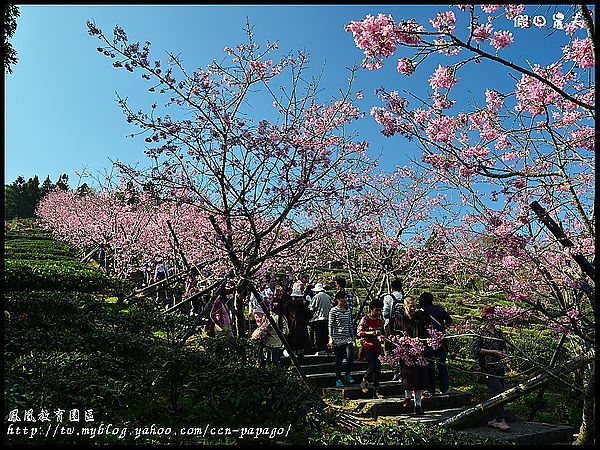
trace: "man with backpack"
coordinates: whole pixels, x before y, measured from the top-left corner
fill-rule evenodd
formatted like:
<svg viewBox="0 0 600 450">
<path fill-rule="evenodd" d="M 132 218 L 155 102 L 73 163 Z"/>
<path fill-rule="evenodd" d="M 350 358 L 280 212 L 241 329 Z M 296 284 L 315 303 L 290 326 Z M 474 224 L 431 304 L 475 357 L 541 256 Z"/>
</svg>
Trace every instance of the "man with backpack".
<svg viewBox="0 0 600 450">
<path fill-rule="evenodd" d="M 395 318 L 403 313 L 404 308 L 403 303 L 404 296 L 402 290 L 402 283 L 400 279 L 396 279 L 391 282 L 392 293 L 386 294 L 383 299 L 383 310 L 384 328 L 388 336 L 394 334 L 394 326 Z M 393 382 L 394 381 L 402 380 L 401 375 L 400 368 L 394 368 Z M 393 344 L 387 341 L 385 349 L 390 352 L 393 348 Z"/>
<path fill-rule="evenodd" d="M 428 365 L 430 385 L 428 390 L 431 392 L 446 394 L 449 388 L 448 371 L 446 363 L 446 359 L 448 350 L 446 338 L 444 339 L 440 348 L 431 351 L 431 361 Z M 423 292 L 419 298 L 419 306 L 430 319 L 430 323 L 435 330 L 445 333 L 447 328 L 453 321 L 448 312 L 440 305 L 433 304 L 433 295 L 429 292 Z M 439 387 L 438 391 L 435 390 L 435 380 L 436 366 L 438 375 Z"/>
</svg>

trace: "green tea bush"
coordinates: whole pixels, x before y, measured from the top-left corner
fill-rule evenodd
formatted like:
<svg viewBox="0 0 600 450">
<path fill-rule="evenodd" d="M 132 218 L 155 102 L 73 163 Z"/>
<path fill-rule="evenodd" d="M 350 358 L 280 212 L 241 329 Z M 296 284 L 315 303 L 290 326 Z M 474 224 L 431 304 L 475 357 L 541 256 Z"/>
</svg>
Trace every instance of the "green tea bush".
<svg viewBox="0 0 600 450">
<path fill-rule="evenodd" d="M 313 443 L 327 445 L 431 445 L 496 444 L 503 442 L 457 431 L 450 430 L 444 427 L 416 422 L 411 423 L 407 422 L 392 425 L 364 426 L 350 432 L 343 430 L 338 430 L 322 435 Z"/>
<path fill-rule="evenodd" d="M 99 292 L 111 286 L 110 280 L 104 273 L 84 266 L 78 263 L 64 262 L 13 260 L 6 260 L 5 265 L 5 288 L 9 290 L 56 290 L 67 291 L 72 290 L 82 292 Z"/>
</svg>

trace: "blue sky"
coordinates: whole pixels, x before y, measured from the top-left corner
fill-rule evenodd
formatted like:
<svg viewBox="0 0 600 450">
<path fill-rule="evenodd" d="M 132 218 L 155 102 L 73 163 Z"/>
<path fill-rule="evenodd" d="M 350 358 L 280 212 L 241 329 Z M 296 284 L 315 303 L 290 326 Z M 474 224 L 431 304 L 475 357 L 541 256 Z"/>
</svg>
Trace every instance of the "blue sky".
<svg viewBox="0 0 600 450">
<path fill-rule="evenodd" d="M 143 137 L 127 138 L 128 134 L 137 131 L 127 124 L 116 102 L 116 93 L 129 99 L 136 109 L 148 110 L 154 99 L 146 90 L 148 85 L 136 74 L 114 69 L 110 60 L 96 51 L 100 42 L 87 34 L 86 20 L 93 20 L 109 37 L 117 24 L 125 29 L 131 42 L 151 41 L 152 57 L 163 59 L 167 52 L 180 53 L 186 66 L 195 69 L 223 56 L 223 47 L 246 42 L 243 29 L 247 16 L 253 25 L 257 42 L 278 41 L 281 56 L 290 51 L 301 49 L 309 53 L 315 74 L 323 68 L 323 101 L 330 99 L 338 89 L 345 86 L 348 75 L 346 68 L 362 62 L 362 51 L 355 47 L 351 33 L 344 32 L 343 28 L 350 20 L 361 20 L 368 14 L 391 14 L 395 20 L 414 18 L 424 24 L 438 12 L 448 10 L 448 4 L 432 5 L 244 5 L 189 5 L 83 6 L 21 5 L 17 31 L 11 41 L 19 60 L 11 74 L 5 74 L 5 183 L 11 183 L 19 174 L 27 178 L 38 175 L 41 182 L 48 174 L 54 182 L 62 172 L 69 174 L 71 187 L 78 185 L 74 172 L 85 168 L 94 173 L 110 167 L 110 158 L 132 163 L 145 161 Z M 368 113 L 371 106 L 378 104 L 372 91 L 379 87 L 424 93 L 433 68 L 444 61 L 439 57 L 408 79 L 397 73 L 395 67 L 399 53 L 386 61 L 384 69 L 377 71 L 359 70 L 355 86 L 366 94 L 359 106 L 368 114 L 357 126 L 361 139 L 370 140 L 373 154 L 381 152 L 380 166 L 384 169 L 405 164 L 409 155 L 417 155 L 417 149 L 399 137 L 385 139 Z M 528 5 L 525 13 L 544 15 L 550 23 L 546 29 L 519 29 L 506 19 L 499 19 L 495 26 L 510 30 L 515 37 L 514 47 L 502 54 L 533 64 L 545 65 L 558 58 L 561 46 L 568 42 L 563 31 L 552 33 L 551 18 L 553 12 L 571 13 L 568 6 L 539 7 Z M 481 67 L 463 73 L 461 82 L 465 101 L 482 101 L 485 89 L 491 86 L 506 90 L 513 84 L 501 67 Z M 256 108 L 256 121 L 265 113 Z"/>
</svg>

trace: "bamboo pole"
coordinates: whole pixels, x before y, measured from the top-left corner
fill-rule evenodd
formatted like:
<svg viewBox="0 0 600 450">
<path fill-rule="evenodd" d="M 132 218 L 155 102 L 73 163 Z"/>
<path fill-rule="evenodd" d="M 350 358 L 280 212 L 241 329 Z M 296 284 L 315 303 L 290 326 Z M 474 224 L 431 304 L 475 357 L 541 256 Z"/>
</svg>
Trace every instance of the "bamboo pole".
<svg viewBox="0 0 600 450">
<path fill-rule="evenodd" d="M 594 354 L 583 356 L 579 358 L 571 360 L 561 366 L 550 369 L 540 374 L 528 381 L 520 384 L 497 395 L 483 402 L 439 423 L 440 426 L 453 427 L 459 425 L 477 414 L 484 413 L 495 407 L 500 406 L 517 398 L 521 397 L 525 394 L 538 389 L 552 382 L 556 377 L 560 377 L 588 364 L 594 360 Z"/>
<path fill-rule="evenodd" d="M 180 348 L 184 346 L 187 340 L 193 333 L 195 329 L 198 325 L 204 316 L 209 310 L 213 305 L 216 300 L 222 291 L 232 274 L 230 271 L 218 284 L 218 287 L 215 292 L 212 299 L 205 306 L 203 310 L 199 313 L 191 327 L 185 333 L 180 341 L 176 346 Z"/>
<path fill-rule="evenodd" d="M 312 387 L 308 383 L 306 376 L 303 369 L 292 350 L 286 338 L 281 331 L 281 330 L 277 325 L 272 316 L 268 306 L 265 302 L 264 299 L 256 289 L 253 283 L 250 281 L 248 288 L 251 294 L 254 295 L 259 302 L 264 312 L 266 317 L 278 336 L 297 370 L 306 386 L 312 391 Z"/>
<path fill-rule="evenodd" d="M 184 304 L 189 302 L 200 296 L 205 294 L 218 286 L 221 282 L 222 281 L 217 281 L 208 287 L 199 292 L 195 293 L 184 299 L 180 302 L 165 310 L 164 313 L 168 313 L 173 311 Z"/>
<path fill-rule="evenodd" d="M 98 245 L 80 260 L 80 263 L 86 263 L 92 256 L 92 255 L 100 249 L 100 245 Z"/>
</svg>

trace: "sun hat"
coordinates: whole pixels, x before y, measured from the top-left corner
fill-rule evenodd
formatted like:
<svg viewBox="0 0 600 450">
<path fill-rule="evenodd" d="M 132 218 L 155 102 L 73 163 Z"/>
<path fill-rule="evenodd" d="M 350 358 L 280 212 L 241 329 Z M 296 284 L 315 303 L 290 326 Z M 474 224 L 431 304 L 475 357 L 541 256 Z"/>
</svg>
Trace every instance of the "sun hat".
<svg viewBox="0 0 600 450">
<path fill-rule="evenodd" d="M 325 291 L 324 285 L 321 283 L 317 283 L 313 289 L 311 290 L 314 292 L 320 292 Z"/>
<path fill-rule="evenodd" d="M 482 310 L 482 317 L 484 318 L 492 316 L 495 312 L 495 308 L 492 306 L 485 306 Z"/>
<path fill-rule="evenodd" d="M 290 295 L 293 297 L 302 297 L 304 296 L 300 288 L 295 288 L 291 291 L 293 292 Z"/>
</svg>

